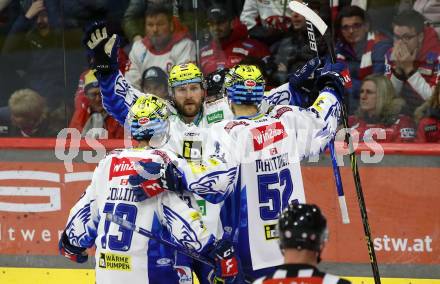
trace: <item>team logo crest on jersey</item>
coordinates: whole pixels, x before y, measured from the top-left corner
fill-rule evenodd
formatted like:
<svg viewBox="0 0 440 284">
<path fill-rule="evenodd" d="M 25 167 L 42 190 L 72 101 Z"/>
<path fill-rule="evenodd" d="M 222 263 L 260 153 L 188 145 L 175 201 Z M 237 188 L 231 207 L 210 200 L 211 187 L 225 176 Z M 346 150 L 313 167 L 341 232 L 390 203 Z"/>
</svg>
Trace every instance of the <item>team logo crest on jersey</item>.
<svg viewBox="0 0 440 284">
<path fill-rule="evenodd" d="M 175 241 L 184 247 L 198 251 L 201 251 L 202 245 L 198 239 L 196 234 L 187 221 L 178 214 L 168 207 L 164 205 L 163 208 L 164 208 L 163 212 L 167 227 L 170 232 L 173 232 L 173 237 Z M 181 232 L 176 232 L 171 229 L 174 228 L 179 228 Z"/>
<path fill-rule="evenodd" d="M 72 218 L 66 229 L 66 233 L 71 244 L 78 247 L 87 247 L 91 244 L 88 243 L 87 236 L 91 234 L 88 232 L 87 225 L 90 220 L 90 204 L 88 204 L 78 211 L 77 215 Z"/>
<path fill-rule="evenodd" d="M 272 144 L 282 140 L 287 137 L 287 134 L 282 123 L 278 121 L 269 125 L 260 126 L 250 130 L 253 136 L 253 141 L 254 151 L 259 151 Z"/>
<path fill-rule="evenodd" d="M 189 190 L 196 193 L 201 196 L 213 194 L 220 194 L 225 193 L 233 188 L 230 187 L 233 186 L 236 174 L 237 174 L 237 168 L 234 167 L 226 171 L 216 171 L 208 174 L 204 176 L 197 181 L 190 184 L 189 186 Z"/>
</svg>

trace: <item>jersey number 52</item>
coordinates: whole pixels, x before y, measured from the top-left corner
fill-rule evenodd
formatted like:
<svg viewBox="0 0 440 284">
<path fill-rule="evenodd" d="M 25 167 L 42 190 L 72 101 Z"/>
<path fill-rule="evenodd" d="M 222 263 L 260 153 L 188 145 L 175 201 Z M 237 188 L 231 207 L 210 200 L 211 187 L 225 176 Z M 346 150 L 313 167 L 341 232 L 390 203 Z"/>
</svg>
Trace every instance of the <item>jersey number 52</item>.
<svg viewBox="0 0 440 284">
<path fill-rule="evenodd" d="M 283 169 L 278 173 L 264 174 L 258 176 L 258 189 L 260 208 L 259 207 L 260 216 L 262 220 L 274 220 L 278 218 L 283 208 L 287 207 L 291 196 L 293 191 L 293 184 L 290 173 L 289 169 Z"/>
</svg>

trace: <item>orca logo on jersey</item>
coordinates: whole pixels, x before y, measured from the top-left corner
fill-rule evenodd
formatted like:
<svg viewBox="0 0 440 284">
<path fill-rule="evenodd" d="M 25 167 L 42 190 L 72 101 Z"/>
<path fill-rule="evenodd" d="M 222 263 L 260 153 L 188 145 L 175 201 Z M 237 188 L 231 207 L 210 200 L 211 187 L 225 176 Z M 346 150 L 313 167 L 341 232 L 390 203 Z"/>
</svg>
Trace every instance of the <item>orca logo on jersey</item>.
<svg viewBox="0 0 440 284">
<path fill-rule="evenodd" d="M 287 137 L 287 134 L 282 123 L 278 121 L 269 125 L 260 126 L 250 130 L 253 136 L 253 141 L 254 151 L 259 151 L 266 147 L 283 139 Z"/>
<path fill-rule="evenodd" d="M 170 232 L 173 232 L 173 236 L 174 240 L 182 246 L 196 251 L 198 252 L 202 249 L 202 245 L 198 239 L 196 232 L 192 228 L 190 224 L 184 218 L 167 206 L 163 205 L 163 212 L 167 227 Z M 172 228 L 179 228 L 179 232 L 174 232 Z"/>
<path fill-rule="evenodd" d="M 136 162 L 140 161 L 145 162 L 150 162 L 153 160 L 149 159 L 144 159 L 137 157 L 127 157 L 121 158 L 113 157 L 112 160 L 110 168 L 109 177 L 109 181 L 116 177 L 126 176 L 130 175 L 137 174 L 137 172 L 134 168 Z"/>
</svg>

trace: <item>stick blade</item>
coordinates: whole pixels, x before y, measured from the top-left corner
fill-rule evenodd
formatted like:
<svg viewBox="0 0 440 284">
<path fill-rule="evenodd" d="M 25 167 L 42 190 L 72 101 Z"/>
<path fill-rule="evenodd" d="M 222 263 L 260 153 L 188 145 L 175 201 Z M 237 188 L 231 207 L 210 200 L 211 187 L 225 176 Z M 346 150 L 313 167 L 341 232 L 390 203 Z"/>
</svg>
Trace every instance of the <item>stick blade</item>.
<svg viewBox="0 0 440 284">
<path fill-rule="evenodd" d="M 324 21 L 320 18 L 320 16 L 306 5 L 297 1 L 292 1 L 290 2 L 289 3 L 289 8 L 293 11 L 301 15 L 307 19 L 309 21 L 317 28 L 321 35 L 324 35 L 328 27 L 327 26 Z"/>
</svg>

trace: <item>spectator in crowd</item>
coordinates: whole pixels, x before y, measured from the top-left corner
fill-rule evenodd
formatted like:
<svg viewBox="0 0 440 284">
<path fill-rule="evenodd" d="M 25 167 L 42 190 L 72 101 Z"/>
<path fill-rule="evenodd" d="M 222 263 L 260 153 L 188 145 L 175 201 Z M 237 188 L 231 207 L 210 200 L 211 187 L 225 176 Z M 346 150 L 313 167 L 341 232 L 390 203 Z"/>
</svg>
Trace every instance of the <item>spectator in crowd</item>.
<svg viewBox="0 0 440 284">
<path fill-rule="evenodd" d="M 143 12 L 147 9 L 149 5 L 160 3 L 166 4 L 173 7 L 173 12 L 174 20 L 184 23 L 184 25 L 190 27 L 191 32 L 195 32 L 195 22 L 197 21 L 199 28 L 204 27 L 205 19 L 203 16 L 201 11 L 205 11 L 212 5 L 218 3 L 223 3 L 228 10 L 229 15 L 239 16 L 243 6 L 243 0 L 198 0 L 198 17 L 195 16 L 196 11 L 194 10 L 193 1 L 181 0 L 130 0 L 124 15 L 123 28 L 126 35 L 131 41 L 141 40 L 144 36 L 143 23 L 144 19 Z"/>
<path fill-rule="evenodd" d="M 272 56 L 270 61 L 273 66 L 271 72 L 270 70 L 272 83 L 277 86 L 283 84 L 287 81 L 288 74 L 296 71 L 298 67 L 302 66 L 311 58 L 316 56 L 315 52 L 310 49 L 308 35 L 306 27 L 306 19 L 301 15 L 295 12 L 289 11 L 291 18 L 291 27 L 284 37 L 279 41 L 273 44 L 270 49 Z M 311 1 L 307 1 L 308 7 L 312 9 L 320 15 L 324 19 L 328 19 L 330 11 L 329 11 L 328 6 L 322 8 L 320 0 L 315 0 Z M 322 37 L 317 37 L 318 41 L 318 50 L 320 55 L 323 56 L 327 53 L 327 48 Z M 297 1 L 300 2 L 304 2 L 301 0 Z"/>
<path fill-rule="evenodd" d="M 5 120 L 0 122 L 0 136 L 23 137 L 45 137 L 56 136 L 57 129 L 53 129 L 51 126 L 52 121 L 51 121 L 46 103 L 46 99 L 32 89 L 21 89 L 14 92 L 9 99 L 7 113 L 10 115 Z"/>
<path fill-rule="evenodd" d="M 201 49 L 201 66 L 203 73 L 208 74 L 220 69 L 226 68 L 230 68 L 241 62 L 244 57 L 252 57 L 259 58 L 264 60 L 268 58 L 270 54 L 269 50 L 266 45 L 254 39 L 249 39 L 247 30 L 245 25 L 240 22 L 238 18 L 232 19 L 223 5 L 215 5 L 209 8 L 207 16 L 208 22 L 208 26 L 211 38 L 209 44 Z"/>
<path fill-rule="evenodd" d="M 413 9 L 421 14 L 432 24 L 436 31 L 438 36 L 440 37 L 440 1 L 436 0 L 416 0 L 414 3 Z"/>
<path fill-rule="evenodd" d="M 380 31 L 388 36 L 392 35 L 391 25 L 392 27 L 392 20 L 395 15 L 401 11 L 412 7 L 412 3 L 407 3 L 413 0 L 340 0 L 338 1 L 332 1 L 333 6 L 332 9 L 332 17 L 334 23 L 338 17 L 339 12 L 344 8 L 348 6 L 357 6 L 363 9 L 369 15 L 370 19 L 375 19 L 369 23 L 371 30 Z"/>
<path fill-rule="evenodd" d="M 8 100 L 11 93 L 20 88 L 22 88 L 22 80 L 19 78 L 17 73 L 11 71 L 9 64 L 7 63 L 7 59 L 5 55 L 0 52 L 0 73 L 3 76 L 0 76 L 0 86 L 2 86 L 0 90 L 0 105 L 4 106 L 8 104 Z M 7 35 L 20 12 L 20 5 L 18 1 L 4 0 L 0 0 L 0 51 L 3 49 L 4 42 Z"/>
<path fill-rule="evenodd" d="M 65 99 L 62 95 L 68 92 L 65 88 L 69 80 L 69 74 L 73 73 L 76 69 L 71 69 L 66 72 L 64 63 L 68 61 L 73 63 L 69 64 L 74 68 L 76 60 L 72 60 L 63 48 L 62 28 L 60 24 L 60 12 L 58 9 L 60 6 L 58 0 L 47 0 L 27 1 L 22 1 L 23 13 L 19 15 L 10 31 L 3 47 L 3 54 L 7 61 L 1 64 L 6 64 L 9 68 L 9 72 L 18 73 L 21 77 L 22 86 L 26 86 L 36 91 L 47 99 L 47 104 L 50 110 L 57 108 L 64 103 Z M 67 83 L 64 77 L 67 76 Z"/>
<path fill-rule="evenodd" d="M 168 76 L 163 70 L 158 67 L 153 66 L 147 69 L 143 72 L 141 84 L 141 88 L 143 93 L 149 94 L 153 94 L 163 99 L 168 99 Z"/>
<path fill-rule="evenodd" d="M 260 278 L 253 282 L 254 284 L 273 283 L 321 283 L 350 284 L 351 282 L 337 276 L 320 271 L 317 267 L 321 260 L 321 254 L 328 239 L 327 221 L 319 207 L 313 204 L 300 204 L 292 202 L 282 213 L 278 221 L 278 230 L 280 241 L 280 247 L 283 253 L 284 259 L 284 264 L 280 266 L 273 272 L 269 275 Z"/>
<path fill-rule="evenodd" d="M 393 31 L 394 35 L 393 46 L 386 54 L 386 75 L 390 78 L 397 93 L 405 99 L 407 106 L 404 111 L 407 115 L 412 115 L 415 109 L 431 97 L 435 83 L 439 80 L 439 70 L 440 42 L 435 31 L 432 27 L 425 27 L 424 22 L 424 16 L 413 10 L 405 10 L 396 16 L 393 21 Z"/>
<path fill-rule="evenodd" d="M 436 86 L 430 99 L 423 104 L 418 108 L 416 110 L 414 115 L 416 120 L 418 123 L 417 138 L 417 142 L 440 142 L 440 82 L 438 82 Z"/>
<path fill-rule="evenodd" d="M 414 124 L 411 118 L 400 113 L 405 103 L 403 99 L 396 96 L 393 86 L 388 78 L 379 74 L 374 74 L 366 77 L 362 83 L 360 93 L 360 104 L 355 116 L 349 116 L 349 125 L 359 133 L 359 141 L 370 141 L 373 139 L 379 142 L 412 142 L 415 138 L 415 131 Z M 381 138 L 381 134 L 376 130 L 370 128 L 377 128 L 384 129 L 385 138 Z"/>
<path fill-rule="evenodd" d="M 127 71 L 125 75 L 126 79 L 136 88 L 140 90 L 141 78 L 142 73 L 149 67 L 156 66 L 168 73 L 170 68 L 174 65 L 191 61 L 195 61 L 195 44 L 190 38 L 187 28 L 177 25 L 173 20 L 172 10 L 167 6 L 159 4 L 155 5 L 149 5 L 145 13 L 145 36 L 143 40 L 134 42 L 132 49 L 129 54 L 130 63 Z"/>
<path fill-rule="evenodd" d="M 365 11 L 357 6 L 346 6 L 341 11 L 338 16 L 336 23 L 336 28 L 338 31 L 339 38 L 336 45 L 337 60 L 344 62 L 348 65 L 352 81 L 352 87 L 349 93 L 349 113 L 353 113 L 359 106 L 359 91 L 362 80 L 367 76 L 374 73 L 384 74 L 385 70 L 384 58 L 387 51 L 392 45 L 391 41 L 385 37 L 385 35 L 379 32 L 370 30 L 370 22 Z"/>
<path fill-rule="evenodd" d="M 124 138 L 124 131 L 122 126 L 106 113 L 102 105 L 101 95 L 98 81 L 94 74 L 95 70 L 88 70 L 84 76 L 84 87 L 82 92 L 80 88 L 75 99 L 75 111 L 68 127 L 78 129 L 81 133 L 82 137 L 88 136 L 97 138 Z M 104 129 L 109 133 L 107 137 L 104 136 Z"/>
<path fill-rule="evenodd" d="M 239 19 L 245 24 L 249 32 L 250 37 L 261 41 L 269 45 L 281 38 L 286 31 L 288 31 L 291 25 L 290 14 L 288 6 L 288 1 L 269 1 L 249 0 L 245 0 L 242 12 Z"/>
</svg>

